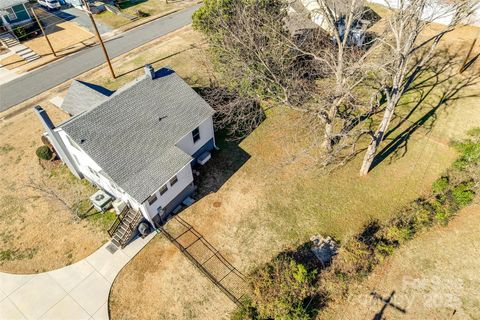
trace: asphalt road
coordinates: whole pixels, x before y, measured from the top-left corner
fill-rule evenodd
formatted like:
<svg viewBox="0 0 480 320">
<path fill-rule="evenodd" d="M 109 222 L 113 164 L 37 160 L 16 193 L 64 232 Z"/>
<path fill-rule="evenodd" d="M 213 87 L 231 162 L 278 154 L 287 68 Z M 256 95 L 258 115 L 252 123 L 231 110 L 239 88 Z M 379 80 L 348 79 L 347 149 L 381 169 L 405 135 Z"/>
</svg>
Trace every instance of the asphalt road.
<svg viewBox="0 0 480 320">
<path fill-rule="evenodd" d="M 7 83 L 0 85 L 0 112 L 1 112 L 81 74 L 106 62 L 104 56 L 99 46 L 95 46 L 81 51 L 26 74 Z M 191 19 L 192 13 L 201 5 L 197 5 L 172 14 L 143 25 L 126 32 L 106 43 L 107 50 L 111 58 L 118 56 L 191 23 Z"/>
</svg>

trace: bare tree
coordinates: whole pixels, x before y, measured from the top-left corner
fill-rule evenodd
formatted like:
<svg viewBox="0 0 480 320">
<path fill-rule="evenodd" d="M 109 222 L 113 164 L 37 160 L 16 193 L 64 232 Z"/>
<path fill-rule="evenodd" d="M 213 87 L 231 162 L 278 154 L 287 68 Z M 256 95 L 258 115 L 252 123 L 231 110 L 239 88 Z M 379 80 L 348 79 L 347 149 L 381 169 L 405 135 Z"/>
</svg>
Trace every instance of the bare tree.
<svg viewBox="0 0 480 320">
<path fill-rule="evenodd" d="M 367 119 L 372 112 L 372 104 L 365 100 L 365 80 L 376 66 L 369 62 L 377 47 L 374 41 L 363 41 L 366 26 L 363 18 L 370 10 L 364 6 L 364 0 L 345 0 L 335 1 L 317 0 L 317 6 L 310 11 L 308 15 L 321 15 L 323 19 L 322 28 L 305 29 L 293 34 L 285 27 L 288 22 L 287 3 L 274 0 L 270 2 L 244 2 L 239 0 L 231 2 L 225 7 L 217 7 L 219 2 L 207 2 L 202 11 L 194 16 L 194 26 L 204 32 L 209 39 L 211 53 L 223 83 L 241 95 L 254 96 L 266 105 L 279 105 L 294 109 L 305 114 L 313 133 L 320 140 L 326 155 L 326 163 L 341 159 L 348 159 L 354 152 L 356 143 L 361 135 L 368 133 L 360 124 Z M 240 112 L 241 118 L 245 119 L 249 113 Z M 251 114 L 256 119 L 257 113 Z"/>
<path fill-rule="evenodd" d="M 380 39 L 385 53 L 391 58 L 386 60 L 377 73 L 380 85 L 379 90 L 382 94 L 380 99 L 385 99 L 386 103 L 381 121 L 376 131 L 372 133 L 371 141 L 366 151 L 360 171 L 360 175 L 368 174 L 379 146 L 382 141 L 401 98 L 408 90 L 420 74 L 425 65 L 432 57 L 441 39 L 470 15 L 472 8 L 476 5 L 472 1 L 464 0 L 440 4 L 433 3 L 428 0 L 399 0 L 397 8 L 391 8 L 392 13 L 388 20 L 384 34 Z M 451 22 L 442 29 L 426 39 L 422 39 L 423 34 L 431 23 L 437 19 L 451 16 Z M 430 10 L 435 7 L 435 12 Z"/>
<path fill-rule="evenodd" d="M 215 109 L 214 122 L 215 129 L 220 130 L 226 130 L 229 136 L 233 140 L 238 140 L 243 138 L 254 130 L 265 118 L 265 114 L 258 101 L 248 96 L 241 96 L 238 92 L 222 87 L 212 83 L 210 88 L 205 89 L 200 92 L 203 98 Z"/>
</svg>

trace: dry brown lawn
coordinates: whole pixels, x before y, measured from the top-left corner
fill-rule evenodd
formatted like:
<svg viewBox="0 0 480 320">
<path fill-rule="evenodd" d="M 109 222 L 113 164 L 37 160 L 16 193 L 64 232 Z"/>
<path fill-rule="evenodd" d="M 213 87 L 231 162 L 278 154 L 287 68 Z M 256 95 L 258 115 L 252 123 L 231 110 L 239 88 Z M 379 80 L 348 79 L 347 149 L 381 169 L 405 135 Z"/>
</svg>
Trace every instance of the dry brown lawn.
<svg viewBox="0 0 480 320">
<path fill-rule="evenodd" d="M 457 155 L 448 143 L 463 136 L 468 129 L 480 126 L 480 117 L 477 110 L 480 88 L 476 87 L 466 92 L 474 96 L 453 101 L 439 108 L 434 117 L 428 119 L 396 153 L 391 154 L 365 178 L 359 178 L 357 174 L 361 159 L 356 159 L 330 175 L 321 174 L 309 157 L 303 153 L 301 127 L 295 114 L 283 112 L 271 112 L 260 127 L 238 145 L 219 142 L 221 149 L 206 166 L 199 187 L 204 197 L 180 215 L 194 227 L 241 271 L 245 272 L 270 259 L 280 251 L 301 244 L 314 234 L 332 235 L 340 240 L 347 235 L 358 232 L 369 219 L 387 220 L 406 204 L 423 194 L 430 192 L 432 182 L 450 165 Z M 157 236 L 150 245 L 129 263 L 116 279 L 110 295 L 110 311 L 113 319 L 226 319 L 234 306 L 229 300 L 222 299 L 222 293 L 212 285 L 198 272 L 194 272 L 188 261 L 163 238 Z M 413 117 L 397 128 L 385 144 L 409 129 L 410 125 L 428 113 L 438 100 L 442 90 L 438 89 L 418 110 Z M 141 308 L 146 298 L 156 309 Z M 412 96 L 412 102 L 419 100 Z"/>
<path fill-rule="evenodd" d="M 478 270 L 480 263 L 480 206 L 477 199 L 476 203 L 462 210 L 447 227 L 437 227 L 424 233 L 402 248 L 391 257 L 381 266 L 348 298 L 346 302 L 327 312 L 320 318 L 329 319 L 371 319 L 381 310 L 383 303 L 377 299 L 372 298 L 371 292 L 375 292 L 386 298 L 395 290 L 392 303 L 405 310 L 405 314 L 388 306 L 382 316 L 388 319 L 479 319 L 480 311 L 480 274 Z"/>
<path fill-rule="evenodd" d="M 93 34 L 84 28 L 80 27 L 75 23 L 71 22 L 64 22 L 56 25 L 56 31 L 49 34 L 48 35 L 54 49 L 59 57 L 66 55 L 92 44 L 93 39 Z M 18 68 L 17 71 L 22 72 L 30 70 L 57 59 L 52 53 L 44 37 L 40 36 L 30 40 L 26 41 L 22 43 L 40 56 L 40 58 L 31 62 L 27 62 L 20 56 L 16 54 L 8 57 L 0 61 L 0 64 L 10 70 Z"/>
<path fill-rule="evenodd" d="M 55 190 L 64 201 L 71 205 L 79 200 L 87 198 L 95 189 L 75 179 L 62 167 L 48 166 L 45 170 L 39 163 L 34 151 L 42 144 L 40 139 L 43 129 L 32 109 L 0 123 L 0 167 L 1 171 L 0 190 L 0 272 L 27 273 L 45 271 L 64 266 L 80 259 L 91 253 L 107 239 L 107 235 L 100 227 L 85 220 L 80 221 L 58 200 L 50 197 L 45 192 L 32 188 L 40 186 L 46 190 Z M 60 111 L 47 103 L 46 108 L 56 123 L 68 117 Z"/>
<path fill-rule="evenodd" d="M 286 139 L 292 129 L 291 122 L 294 115 L 281 113 L 271 114 L 263 124 L 237 147 L 223 145 L 224 150 L 217 153 L 208 165 L 208 177 L 203 182 L 212 185 L 220 185 L 220 189 L 204 197 L 180 215 L 198 230 L 237 267 L 244 272 L 269 259 L 284 248 L 300 244 L 316 233 L 332 235 L 341 240 L 345 235 L 357 232 L 371 218 L 386 220 L 396 213 L 398 209 L 421 194 L 429 192 L 431 184 L 450 164 L 455 157 L 455 153 L 448 145 L 449 139 L 462 136 L 467 127 L 480 126 L 480 120 L 475 107 L 477 100 L 472 99 L 455 104 L 455 112 L 440 111 L 435 129 L 431 132 L 417 132 L 410 140 L 407 153 L 401 158 L 390 158 L 374 169 L 366 179 L 357 176 L 360 161 L 356 160 L 329 176 L 318 174 L 315 168 L 305 169 L 304 162 L 288 162 L 292 155 L 297 155 L 301 148 L 294 141 Z M 156 268 L 144 274 L 144 268 L 154 262 L 146 262 L 142 257 L 163 255 L 156 245 L 149 246 L 121 272 L 112 289 L 110 309 L 113 319 L 157 318 L 184 319 L 214 319 L 226 317 L 233 306 L 230 301 L 218 303 L 222 293 L 213 286 L 206 286 L 201 293 L 207 301 L 197 302 L 199 293 L 196 283 L 205 281 L 200 273 L 190 273 L 190 278 L 185 278 L 185 269 L 191 270 L 188 261 L 176 250 L 169 259 L 156 260 Z M 227 174 L 238 158 L 249 158 L 223 185 L 221 175 Z M 145 296 L 155 305 L 163 307 L 145 312 L 137 307 Z M 153 240 L 164 248 L 169 248 L 164 239 Z M 186 309 L 195 311 L 195 317 L 183 314 Z M 132 286 L 140 290 L 133 294 Z M 178 275 L 172 278 L 172 271 Z M 471 120 L 465 125 L 465 119 Z"/>
<path fill-rule="evenodd" d="M 48 197 L 45 193 L 33 190 L 29 185 L 46 185 L 54 188 L 69 203 L 74 203 L 78 200 L 87 198 L 94 190 L 87 183 L 79 181 L 69 174 L 65 168 L 55 167 L 44 170 L 39 164 L 35 154 L 36 148 L 42 144 L 40 138 L 43 129 L 32 109 L 35 104 L 44 106 L 56 124 L 69 117 L 47 101 L 57 95 L 61 96 L 65 95 L 69 82 L 19 105 L 0 115 L 0 166 L 1 170 L 0 193 L 0 272 L 29 273 L 49 270 L 67 265 L 83 258 L 94 251 L 108 239 L 106 228 L 111 217 L 107 216 L 94 216 L 85 220 L 78 220 L 57 200 Z M 203 50 L 195 45 L 201 42 L 201 38 L 188 27 L 114 60 L 114 67 L 120 76 L 116 81 L 112 82 L 105 67 L 98 68 L 81 76 L 80 79 L 104 85 L 111 89 L 115 89 L 143 73 L 143 64 L 150 62 L 156 67 L 169 64 L 182 76 L 192 83 L 197 83 L 205 76 L 195 71 L 199 65 L 204 65 Z M 190 60 L 191 64 L 182 63 Z"/>
</svg>

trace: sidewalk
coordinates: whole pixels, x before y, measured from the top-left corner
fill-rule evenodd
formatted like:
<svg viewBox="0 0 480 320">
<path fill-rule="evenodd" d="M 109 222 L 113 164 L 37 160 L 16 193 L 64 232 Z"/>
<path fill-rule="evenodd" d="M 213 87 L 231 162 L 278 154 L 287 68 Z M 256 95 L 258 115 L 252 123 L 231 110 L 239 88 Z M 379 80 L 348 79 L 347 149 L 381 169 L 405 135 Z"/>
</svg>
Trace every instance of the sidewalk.
<svg viewBox="0 0 480 320">
<path fill-rule="evenodd" d="M 88 257 L 70 266 L 44 273 L 28 275 L 19 275 L 0 273 L 0 319 L 47 319 L 51 320 L 76 319 L 109 319 L 108 306 L 108 299 L 111 286 L 116 276 L 120 271 L 157 233 L 153 232 L 145 239 L 137 238 L 125 248 L 112 253 L 107 248 L 110 241 Z"/>
</svg>

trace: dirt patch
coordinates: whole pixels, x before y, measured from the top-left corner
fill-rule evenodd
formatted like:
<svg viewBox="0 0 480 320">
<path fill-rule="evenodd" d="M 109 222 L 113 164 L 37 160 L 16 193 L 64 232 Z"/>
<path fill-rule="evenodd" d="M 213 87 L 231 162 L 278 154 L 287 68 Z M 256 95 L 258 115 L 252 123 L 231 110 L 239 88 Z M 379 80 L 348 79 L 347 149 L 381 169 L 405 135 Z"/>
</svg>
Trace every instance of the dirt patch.
<svg viewBox="0 0 480 320">
<path fill-rule="evenodd" d="M 462 210 L 447 227 L 437 227 L 421 235 L 402 248 L 383 265 L 376 270 L 360 288 L 349 298 L 347 303 L 338 306 L 325 315 L 324 319 L 372 319 L 381 309 L 384 303 L 378 299 L 373 298 L 372 291 L 386 298 L 394 292 L 392 303 L 406 312 L 400 311 L 392 307 L 386 307 L 382 316 L 388 319 L 477 319 L 480 312 L 480 303 L 478 299 L 480 295 L 480 275 L 477 270 L 480 263 L 480 254 L 478 246 L 480 239 L 480 205 L 476 204 Z"/>
</svg>

